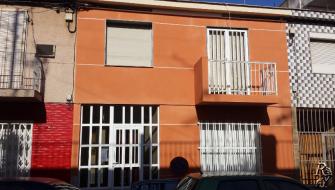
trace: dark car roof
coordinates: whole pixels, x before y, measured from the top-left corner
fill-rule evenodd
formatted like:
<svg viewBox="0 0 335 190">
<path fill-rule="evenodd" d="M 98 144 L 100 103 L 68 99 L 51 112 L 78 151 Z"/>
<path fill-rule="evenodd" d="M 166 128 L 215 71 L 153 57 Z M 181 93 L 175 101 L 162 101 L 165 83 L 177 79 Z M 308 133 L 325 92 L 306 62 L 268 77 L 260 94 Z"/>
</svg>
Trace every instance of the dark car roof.
<svg viewBox="0 0 335 190">
<path fill-rule="evenodd" d="M 51 184 L 51 185 L 58 184 L 67 184 L 66 182 L 56 179 L 52 178 L 36 177 L 14 177 L 12 178 L 0 178 L 0 181 L 8 181 L 12 182 L 27 181 L 40 183 Z"/>
</svg>

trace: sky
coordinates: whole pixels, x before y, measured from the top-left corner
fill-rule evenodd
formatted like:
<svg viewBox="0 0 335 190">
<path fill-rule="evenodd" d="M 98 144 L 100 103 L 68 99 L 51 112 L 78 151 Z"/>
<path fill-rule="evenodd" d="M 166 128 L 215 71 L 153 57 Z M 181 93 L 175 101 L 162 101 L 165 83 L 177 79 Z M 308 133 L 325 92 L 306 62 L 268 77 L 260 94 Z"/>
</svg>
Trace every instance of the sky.
<svg viewBox="0 0 335 190">
<path fill-rule="evenodd" d="M 269 6 L 278 6 L 284 1 L 282 0 L 192 0 L 195 1 L 212 2 L 216 2 L 223 3 L 221 2 L 229 3 L 246 4 L 252 5 Z"/>
</svg>

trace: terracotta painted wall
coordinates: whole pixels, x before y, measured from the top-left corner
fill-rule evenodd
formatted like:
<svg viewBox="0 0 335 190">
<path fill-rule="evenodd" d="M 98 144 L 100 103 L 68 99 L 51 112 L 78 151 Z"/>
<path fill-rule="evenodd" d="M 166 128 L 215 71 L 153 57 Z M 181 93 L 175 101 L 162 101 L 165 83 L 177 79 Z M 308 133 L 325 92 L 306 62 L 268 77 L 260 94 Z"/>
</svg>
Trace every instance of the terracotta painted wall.
<svg viewBox="0 0 335 190">
<path fill-rule="evenodd" d="M 241 122 L 262 122 L 261 134 L 264 138 L 263 145 L 263 163 L 265 171 L 293 175 L 294 171 L 292 144 L 291 116 L 288 74 L 285 23 L 268 21 L 234 20 L 154 14 L 137 13 L 114 11 L 91 10 L 80 12 L 78 16 L 77 57 L 75 83 L 74 135 L 73 140 L 74 145 L 72 151 L 72 167 L 78 167 L 78 146 L 80 130 L 80 105 L 88 103 L 99 104 L 151 104 L 160 105 L 160 147 L 161 177 L 169 177 L 174 176 L 169 168 L 174 157 L 183 157 L 188 161 L 191 171 L 198 171 L 200 166 L 199 155 L 199 129 L 196 122 L 207 119 L 226 120 Z M 273 105 L 253 106 L 229 106 L 225 105 L 215 106 L 195 106 L 195 77 L 194 66 L 206 53 L 206 30 L 207 26 L 218 27 L 226 27 L 248 29 L 249 41 L 249 54 L 251 61 L 261 61 L 277 63 L 279 93 Z M 148 22 L 152 22 L 153 40 L 153 58 L 154 66 L 150 68 L 110 67 L 104 66 L 106 20 L 126 20 Z"/>
<path fill-rule="evenodd" d="M 51 103 L 45 104 L 46 116 L 46 121 L 39 123 L 35 123 L 33 128 L 32 149 L 31 176 L 48 177 L 61 179 L 66 181 L 70 181 L 71 175 L 71 158 L 72 138 L 73 116 L 73 106 L 65 104 L 55 104 Z"/>
<path fill-rule="evenodd" d="M 194 66 L 201 57 L 206 56 L 206 27 L 210 26 L 215 27 L 222 27 L 241 28 L 248 29 L 249 39 L 249 52 L 251 61 L 260 61 L 273 62 L 277 63 L 279 93 L 280 99 L 279 103 L 289 105 L 289 99 L 284 97 L 289 96 L 288 81 L 288 74 L 285 24 L 281 23 L 261 21 L 233 20 L 228 21 L 224 19 L 184 17 L 166 15 L 93 10 L 80 12 L 78 18 L 77 55 L 75 103 L 109 103 L 111 102 L 129 104 L 166 104 L 195 105 L 194 82 Z M 152 22 L 153 40 L 153 60 L 154 64 L 153 68 L 108 67 L 104 66 L 105 60 L 105 40 L 106 20 L 126 20 L 148 22 Z"/>
</svg>

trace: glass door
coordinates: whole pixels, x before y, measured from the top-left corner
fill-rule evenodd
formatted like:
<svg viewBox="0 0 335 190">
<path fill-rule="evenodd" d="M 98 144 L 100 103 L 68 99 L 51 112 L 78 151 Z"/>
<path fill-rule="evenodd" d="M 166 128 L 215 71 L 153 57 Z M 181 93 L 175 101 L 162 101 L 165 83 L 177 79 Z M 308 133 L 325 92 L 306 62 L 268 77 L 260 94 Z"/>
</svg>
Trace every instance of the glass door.
<svg viewBox="0 0 335 190">
<path fill-rule="evenodd" d="M 130 189 L 131 184 L 142 180 L 157 179 L 159 168 L 159 126 L 158 115 L 159 109 L 155 106 L 127 106 L 117 105 L 113 106 L 107 105 L 87 105 L 82 106 L 80 151 L 79 168 L 79 184 L 82 189 Z"/>
</svg>

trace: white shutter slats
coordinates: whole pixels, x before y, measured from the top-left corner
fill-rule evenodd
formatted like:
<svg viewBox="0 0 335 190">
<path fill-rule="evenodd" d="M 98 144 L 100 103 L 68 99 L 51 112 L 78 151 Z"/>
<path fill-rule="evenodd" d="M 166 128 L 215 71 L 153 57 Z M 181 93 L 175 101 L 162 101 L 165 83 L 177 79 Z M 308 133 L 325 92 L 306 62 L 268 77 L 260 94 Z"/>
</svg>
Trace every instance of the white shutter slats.
<svg viewBox="0 0 335 190">
<path fill-rule="evenodd" d="M 27 15 L 26 11 L 10 11 L 0 10 L 0 65 L 0 88 L 10 88 L 8 87 L 16 88 L 20 88 L 22 80 L 23 65 L 25 48 L 26 37 L 27 25 Z"/>
<path fill-rule="evenodd" d="M 311 50 L 312 71 L 313 73 L 334 74 L 335 74 L 335 41 L 315 40 L 311 40 L 310 46 Z"/>
<path fill-rule="evenodd" d="M 107 65 L 122 66 L 131 66 L 148 67 L 152 66 L 152 32 L 151 27 L 149 28 L 140 27 L 136 28 L 136 25 L 129 27 L 120 27 L 117 25 L 112 25 L 107 27 L 107 40 L 106 47 L 107 45 L 106 53 Z"/>
</svg>

